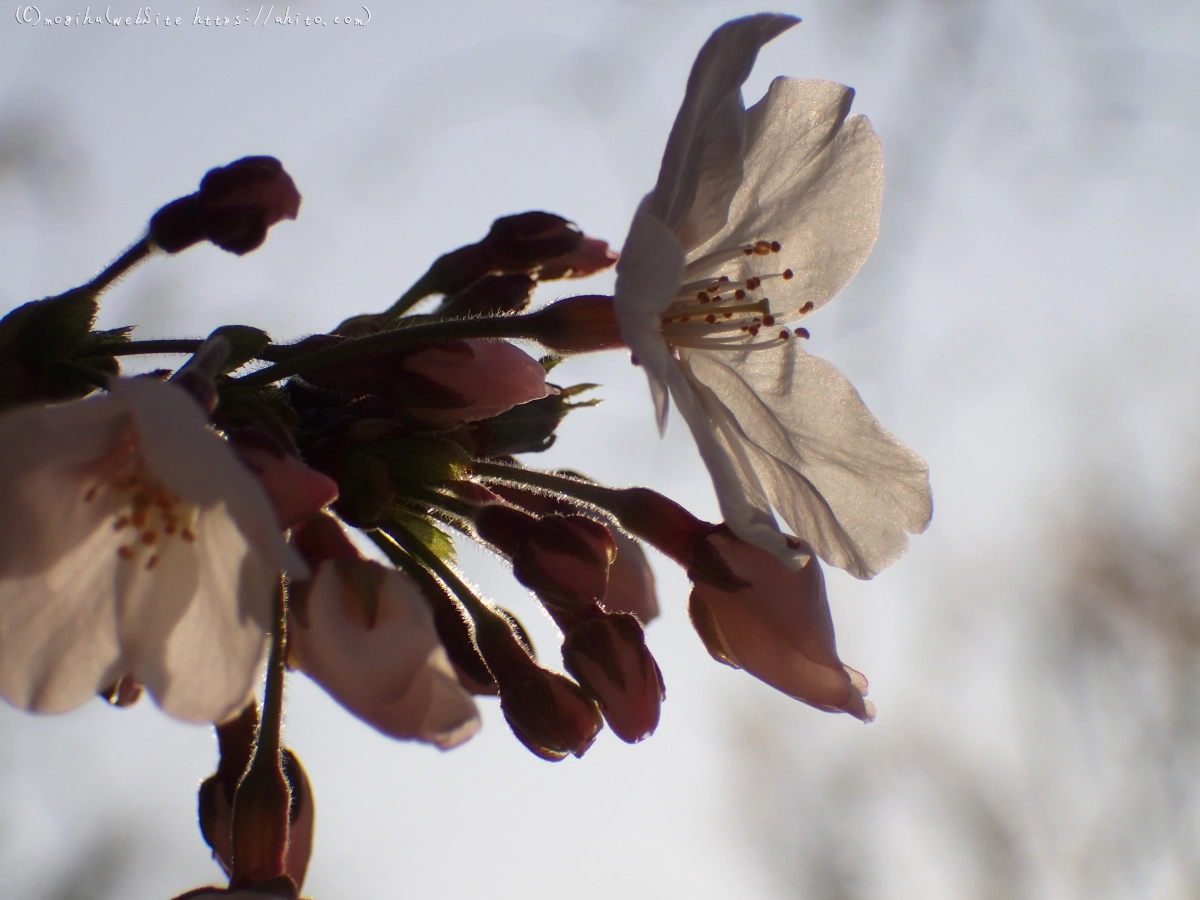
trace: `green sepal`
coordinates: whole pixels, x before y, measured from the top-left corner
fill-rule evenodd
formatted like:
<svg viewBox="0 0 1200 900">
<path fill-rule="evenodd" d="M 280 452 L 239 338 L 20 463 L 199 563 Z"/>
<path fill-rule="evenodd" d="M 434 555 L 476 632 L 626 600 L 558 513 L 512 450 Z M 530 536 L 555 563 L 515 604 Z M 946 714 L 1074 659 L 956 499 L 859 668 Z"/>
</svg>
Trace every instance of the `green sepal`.
<svg viewBox="0 0 1200 900">
<path fill-rule="evenodd" d="M 396 525 L 419 542 L 440 559 L 447 562 L 455 562 L 456 554 L 452 538 L 445 532 L 425 513 L 403 504 L 396 504 L 392 511 L 392 517 Z"/>
<path fill-rule="evenodd" d="M 29 302 L 15 309 L 0 320 L 0 357 L 17 359 L 27 362 L 43 362 L 61 359 L 71 354 L 91 329 L 99 312 L 95 291 L 78 287 L 63 294 Z"/>
<path fill-rule="evenodd" d="M 221 373 L 231 373 L 256 357 L 272 340 L 266 332 L 252 326 L 236 325 L 220 326 L 209 335 L 209 339 L 219 336 L 224 337 L 230 344 L 230 354 L 221 369 Z"/>
<path fill-rule="evenodd" d="M 362 450 L 386 462 L 397 496 L 411 498 L 425 495 L 428 489 L 443 483 L 462 480 L 467 477 L 471 462 L 470 456 L 461 445 L 442 437 L 430 435 L 408 435 L 378 441 L 364 446 Z"/>
</svg>

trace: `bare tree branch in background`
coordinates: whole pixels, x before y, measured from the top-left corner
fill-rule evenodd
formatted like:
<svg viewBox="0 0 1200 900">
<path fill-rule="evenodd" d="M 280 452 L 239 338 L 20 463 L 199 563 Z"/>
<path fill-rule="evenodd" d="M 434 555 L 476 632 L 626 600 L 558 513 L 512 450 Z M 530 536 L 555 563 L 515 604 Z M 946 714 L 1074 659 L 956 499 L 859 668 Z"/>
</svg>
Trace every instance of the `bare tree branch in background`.
<svg viewBox="0 0 1200 900">
<path fill-rule="evenodd" d="M 957 722 L 910 718 L 890 740 L 873 742 L 853 741 L 830 754 L 807 734 L 782 735 L 766 716 L 753 720 L 744 735 L 747 781 L 741 796 L 757 799 L 749 812 L 755 841 L 791 896 L 822 900 L 870 900 L 878 897 L 1095 898 L 1195 897 L 1200 888 L 1200 683 L 1200 493 L 1193 484 L 1176 509 L 1156 521 L 1142 522 L 1135 511 L 1098 503 L 1085 508 L 1046 541 L 1061 562 L 1038 590 L 1015 590 L 974 620 L 978 634 L 965 636 L 976 648 L 988 647 L 990 630 L 1014 627 L 1008 653 L 979 653 L 974 666 L 1001 672 L 1000 695 L 988 698 L 989 707 L 1014 709 L 1017 726 L 1006 733 L 1013 744 L 1001 753 L 984 755 L 967 742 Z M 971 673 L 961 672 L 964 709 L 974 703 Z"/>
</svg>

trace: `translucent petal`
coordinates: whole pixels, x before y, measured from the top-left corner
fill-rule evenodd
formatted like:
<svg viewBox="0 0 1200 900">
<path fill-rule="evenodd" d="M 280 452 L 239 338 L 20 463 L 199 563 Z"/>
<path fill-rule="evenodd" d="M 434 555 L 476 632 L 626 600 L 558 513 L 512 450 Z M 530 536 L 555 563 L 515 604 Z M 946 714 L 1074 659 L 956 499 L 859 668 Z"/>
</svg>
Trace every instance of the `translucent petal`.
<svg viewBox="0 0 1200 900">
<path fill-rule="evenodd" d="M 933 509 L 926 463 L 883 428 L 868 411 L 856 391 L 833 366 L 789 343 L 778 352 L 725 356 L 687 352 L 682 361 L 710 418 L 721 418 L 721 407 L 736 421 L 737 434 L 729 437 L 731 461 L 746 490 L 764 492 L 773 507 L 798 536 L 810 543 L 822 559 L 861 578 L 870 578 L 900 557 L 908 546 L 905 532 L 919 533 L 927 526 Z M 724 508 L 722 484 L 713 476 Z"/>
<path fill-rule="evenodd" d="M 19 708 L 46 713 L 65 712 L 93 698 L 120 655 L 114 591 L 114 579 L 120 538 L 104 523 L 80 543 L 41 572 L 0 578 L 0 694 Z"/>
<path fill-rule="evenodd" d="M 760 47 L 800 21 L 792 15 L 762 14 L 730 21 L 716 30 L 701 49 L 689 76 L 686 93 L 668 139 L 656 187 L 646 199 L 646 211 L 674 230 L 696 231 L 695 240 L 700 240 L 723 222 L 728 199 L 740 178 L 743 118 L 740 89 L 752 69 Z M 704 208 L 699 208 L 698 197 L 703 197 Z"/>
<path fill-rule="evenodd" d="M 140 632 L 140 642 L 131 634 L 123 639 L 136 678 L 143 682 L 165 712 L 190 722 L 222 721 L 243 707 L 254 686 L 265 649 L 265 633 L 271 620 L 271 606 L 278 585 L 279 569 L 248 543 L 223 504 L 202 513 L 195 526 L 196 543 L 169 542 L 152 574 L 158 577 L 141 592 L 131 590 L 127 604 L 132 607 L 135 597 L 144 601 L 142 613 L 129 627 Z"/>
<path fill-rule="evenodd" d="M 665 428 L 667 413 L 667 373 L 674 365 L 662 333 L 659 315 L 673 300 L 680 284 L 684 265 L 684 252 L 675 235 L 656 218 L 640 211 L 635 217 L 626 243 L 616 267 L 617 276 L 613 303 L 622 337 L 631 350 L 632 356 L 646 371 L 655 405 L 660 430 Z"/>
<path fill-rule="evenodd" d="M 873 247 L 878 234 L 883 188 L 883 163 L 880 143 L 864 116 L 847 117 L 854 91 L 834 82 L 776 78 L 765 97 L 747 113 L 747 143 L 743 181 L 732 201 L 726 226 L 703 245 L 689 246 L 688 261 L 697 260 L 714 250 L 749 244 L 757 240 L 779 241 L 783 249 L 778 255 L 741 257 L 702 272 L 688 270 L 688 278 L 725 274 L 736 280 L 792 269 L 794 278 L 773 280 L 764 289 L 779 322 L 790 321 L 808 301 L 817 309 L 838 293 L 860 268 Z"/>
<path fill-rule="evenodd" d="M 736 576 L 750 584 L 731 593 L 697 581 L 692 595 L 693 617 L 704 613 L 694 608 L 698 600 L 707 607 L 709 623 L 719 629 L 724 654 L 733 658 L 739 667 L 790 696 L 822 709 L 844 711 L 868 721 L 872 716 L 862 698 L 865 681 L 860 674 L 857 680 L 838 658 L 831 615 L 819 563 L 810 557 L 809 562 L 798 571 L 786 569 L 762 549 L 745 543 L 726 533 L 717 532 L 708 539 Z"/>
<path fill-rule="evenodd" d="M 797 569 L 807 562 L 808 556 L 789 547 L 787 540 L 778 528 L 767 494 L 758 480 L 742 442 L 740 430 L 734 417 L 703 385 L 688 379 L 685 362 L 670 371 L 671 396 L 692 433 L 699 452 L 713 482 L 725 524 L 744 540 L 770 552 L 791 569 Z"/>
<path fill-rule="evenodd" d="M 171 490 L 206 509 L 224 501 L 230 514 L 250 543 L 294 577 L 304 577 L 308 574 L 306 566 L 284 541 L 265 490 L 247 467 L 237 459 L 228 444 L 209 427 L 207 418 L 197 403 L 178 386 L 148 378 L 114 379 L 110 388 L 112 397 L 127 406 L 133 416 L 142 451 L 150 468 Z"/>
<path fill-rule="evenodd" d="M 98 474 L 91 471 L 99 460 L 111 453 L 131 424 L 121 408 L 105 396 L 86 401 L 50 407 L 24 407 L 0 416 L 0 510 L 0 579 L 40 573 L 87 540 L 112 509 L 103 502 L 84 502 Z"/>
<path fill-rule="evenodd" d="M 470 737 L 478 728 L 478 714 L 473 702 L 458 683 L 436 635 L 431 612 L 415 584 L 400 572 L 388 569 L 382 573 L 373 622 L 367 619 L 361 598 L 355 594 L 356 586 L 344 579 L 335 560 L 322 563 L 307 596 L 305 624 L 292 617 L 291 648 L 296 664 L 352 713 L 385 734 L 402 739 L 421 739 L 446 749 Z"/>
</svg>

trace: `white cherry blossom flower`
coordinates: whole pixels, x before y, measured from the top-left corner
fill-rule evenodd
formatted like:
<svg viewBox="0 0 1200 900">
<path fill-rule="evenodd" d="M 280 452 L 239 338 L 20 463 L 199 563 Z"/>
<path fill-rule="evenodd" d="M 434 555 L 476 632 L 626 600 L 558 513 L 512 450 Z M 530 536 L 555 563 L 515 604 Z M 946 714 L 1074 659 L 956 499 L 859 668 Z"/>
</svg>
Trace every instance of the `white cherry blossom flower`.
<svg viewBox="0 0 1200 900">
<path fill-rule="evenodd" d="M 20 408 L 0 417 L 0 694 L 16 706 L 38 712 L 66 712 L 125 677 L 144 684 L 164 711 L 189 722 L 220 721 L 240 709 L 250 694 L 261 660 L 281 569 L 305 576 L 306 566 L 285 543 L 266 491 L 225 441 L 209 427 L 207 417 L 193 398 L 176 385 L 141 378 L 115 379 L 106 395 L 62 405 Z"/>
<path fill-rule="evenodd" d="M 737 535 L 798 568 L 808 558 L 798 542 L 779 531 L 774 512 L 826 562 L 869 579 L 905 552 L 908 533 L 922 532 L 932 513 L 926 463 L 879 425 L 852 386 L 833 366 L 804 352 L 798 345 L 806 330 L 793 325 L 828 302 L 853 277 L 873 247 L 878 231 L 883 182 L 881 147 L 866 118 L 848 115 L 854 90 L 832 82 L 776 78 L 763 99 L 746 111 L 740 92 L 761 46 L 799 21 L 791 16 L 763 14 L 732 21 L 716 31 L 699 53 L 665 151 L 657 183 L 640 204 L 618 263 L 614 305 L 623 337 L 648 376 L 661 429 L 665 425 L 669 395 L 688 424 L 710 472 L 726 522 Z"/>
<path fill-rule="evenodd" d="M 365 560 L 329 559 L 322 561 L 306 591 L 302 616 L 293 609 L 289 627 L 289 650 L 292 664 L 315 680 L 352 713 L 388 736 L 431 743 L 446 751 L 470 739 L 480 729 L 480 716 L 472 698 L 461 686 L 437 635 L 429 606 L 415 583 L 403 572 Z"/>
</svg>

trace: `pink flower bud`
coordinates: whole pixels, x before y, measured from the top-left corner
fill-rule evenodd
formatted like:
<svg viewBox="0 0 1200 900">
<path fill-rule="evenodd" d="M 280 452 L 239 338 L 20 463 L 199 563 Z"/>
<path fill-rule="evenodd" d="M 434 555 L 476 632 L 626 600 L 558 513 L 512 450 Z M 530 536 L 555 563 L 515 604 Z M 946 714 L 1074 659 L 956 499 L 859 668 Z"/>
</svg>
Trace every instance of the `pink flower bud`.
<svg viewBox="0 0 1200 900">
<path fill-rule="evenodd" d="M 338 496 L 338 486 L 334 480 L 307 466 L 297 458 L 277 446 L 273 447 L 260 442 L 255 446 L 246 440 L 247 435 L 237 435 L 232 441 L 239 458 L 254 472 L 265 489 L 275 511 L 280 528 L 287 529 L 297 525 L 335 501 Z"/>
<path fill-rule="evenodd" d="M 656 618 L 659 614 L 654 575 L 649 565 L 646 555 L 639 542 L 617 529 L 609 530 L 615 545 L 616 557 L 609 569 L 608 578 L 608 589 L 603 601 L 604 608 L 611 612 L 624 612 L 632 614 L 644 625 Z"/>
<path fill-rule="evenodd" d="M 572 251 L 543 263 L 538 271 L 538 279 L 542 281 L 566 278 L 583 278 L 608 268 L 615 264 L 619 255 L 609 248 L 608 242 L 598 239 L 584 236 L 577 247 Z"/>
<path fill-rule="evenodd" d="M 545 263 L 577 251 L 584 238 L 583 234 L 566 219 L 551 213 L 532 211 L 500 218 L 494 221 L 487 236 L 477 243 L 465 246 L 444 255 L 435 261 L 424 278 L 429 291 L 452 295 L 464 290 L 486 274 L 532 273 Z"/>
<path fill-rule="evenodd" d="M 296 219 L 301 199 L 293 181 L 276 158 L 266 156 L 243 158 L 223 167 L 212 169 L 204 176 L 198 192 L 176 200 L 160 209 L 150 220 L 149 238 L 166 252 L 176 253 L 204 239 L 240 256 L 255 249 L 265 241 L 268 229 L 283 219 Z"/>
<path fill-rule="evenodd" d="M 403 363 L 404 368 L 463 398 L 464 405 L 449 409 L 413 408 L 413 414 L 430 424 L 445 425 L 490 418 L 516 406 L 548 395 L 544 370 L 539 362 L 508 342 L 471 339 L 451 345 L 430 347 L 408 356 Z"/>
<path fill-rule="evenodd" d="M 580 757 L 590 748 L 603 724 L 599 709 L 577 684 L 560 675 L 533 665 L 523 673 L 498 679 L 502 711 L 514 734 L 534 754 L 549 761 L 559 761 L 570 754 Z"/>
<path fill-rule="evenodd" d="M 734 577 L 746 585 L 729 590 L 704 581 L 695 581 L 688 607 L 692 622 L 711 655 L 719 661 L 746 671 L 784 693 L 822 710 L 846 712 L 866 722 L 874 718 L 874 705 L 864 699 L 867 686 L 864 676 L 844 666 L 838 657 L 823 576 L 815 555 L 798 571 L 791 571 L 771 553 L 740 540 L 722 526 L 706 539 L 707 545 L 727 564 Z"/>
<path fill-rule="evenodd" d="M 661 702 L 666 698 L 661 671 L 646 645 L 643 631 L 636 618 L 627 613 L 607 613 L 595 608 L 593 613 L 567 631 L 562 653 L 565 667 L 598 702 L 605 719 L 615 734 L 628 743 L 638 742 L 653 733 L 659 721 Z"/>
<path fill-rule="evenodd" d="M 515 623 L 497 613 L 476 621 L 476 642 L 499 687 L 502 711 L 516 737 L 534 754 L 549 761 L 559 761 L 571 753 L 580 758 L 592 744 L 603 725 L 603 719 L 597 706 L 578 685 L 565 677 L 542 668 L 534 662 L 527 645 L 514 631 Z"/>
<path fill-rule="evenodd" d="M 542 345 L 557 353 L 564 354 L 606 351 L 626 346 L 619 329 L 612 304 L 612 297 L 603 295 L 582 295 L 557 301 L 529 315 L 526 319 L 530 334 Z"/>
<path fill-rule="evenodd" d="M 479 728 L 479 717 L 473 702 L 460 686 L 440 643 L 427 601 L 412 580 L 402 572 L 366 560 L 328 559 L 321 563 L 312 582 L 301 590 L 289 618 L 289 656 L 292 663 L 318 683 L 353 714 L 390 737 L 426 741 L 446 750 L 470 738 Z"/>
<path fill-rule="evenodd" d="M 514 576 L 545 602 L 567 609 L 590 605 L 603 599 L 607 590 L 609 566 L 616 552 L 612 537 L 604 526 L 587 517 L 576 515 L 550 515 L 538 519 L 513 507 L 500 504 L 486 504 L 475 510 L 474 521 L 478 535 L 512 559 Z"/>
</svg>

